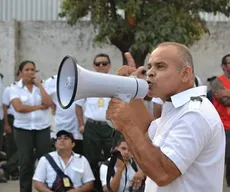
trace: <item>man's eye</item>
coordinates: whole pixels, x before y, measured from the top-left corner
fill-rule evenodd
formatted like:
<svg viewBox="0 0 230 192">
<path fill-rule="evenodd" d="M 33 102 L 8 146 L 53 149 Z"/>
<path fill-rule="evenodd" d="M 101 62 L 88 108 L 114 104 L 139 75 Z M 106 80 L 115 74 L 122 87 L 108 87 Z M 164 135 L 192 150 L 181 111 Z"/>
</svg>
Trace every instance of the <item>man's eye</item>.
<svg viewBox="0 0 230 192">
<path fill-rule="evenodd" d="M 164 68 L 164 65 L 160 64 L 156 66 L 158 67 L 156 68 L 160 69 Z"/>
<path fill-rule="evenodd" d="M 151 67 L 149 64 L 147 67 L 148 70 L 152 68 Z"/>
</svg>

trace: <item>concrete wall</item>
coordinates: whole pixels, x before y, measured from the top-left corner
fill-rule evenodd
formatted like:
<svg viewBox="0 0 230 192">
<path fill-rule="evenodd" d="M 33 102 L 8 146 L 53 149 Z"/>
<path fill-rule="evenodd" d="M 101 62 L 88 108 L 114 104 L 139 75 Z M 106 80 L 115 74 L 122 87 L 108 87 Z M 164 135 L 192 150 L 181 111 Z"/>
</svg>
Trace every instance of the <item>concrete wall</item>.
<svg viewBox="0 0 230 192">
<path fill-rule="evenodd" d="M 27 58 L 33 60 L 37 63 L 37 68 L 41 71 L 41 75 L 43 78 L 57 73 L 58 67 L 62 59 L 66 55 L 71 55 L 75 56 L 79 64 L 87 68 L 91 69 L 92 65 L 92 61 L 95 55 L 101 52 L 104 52 L 110 55 L 112 63 L 121 64 L 121 55 L 119 51 L 115 47 L 111 46 L 107 46 L 99 47 L 93 45 L 94 32 L 92 26 L 89 26 L 88 23 L 82 23 L 72 28 L 63 22 L 24 22 L 20 24 L 21 33 L 20 36 L 20 47 L 19 45 L 20 54 L 19 58 L 22 60 Z M 113 69 L 113 71 L 115 67 L 113 64 Z"/>
<path fill-rule="evenodd" d="M 34 22 L 24 21 L 19 23 L 15 21 L 10 22 L 0 22 L 0 54 L 2 61 L 0 64 L 0 70 L 5 76 L 5 84 L 8 84 L 13 81 L 14 67 L 17 67 L 20 61 L 28 59 L 35 61 L 37 68 L 41 71 L 40 75 L 42 79 L 45 79 L 52 75 L 56 74 L 60 63 L 63 57 L 68 54 L 75 56 L 77 59 L 79 64 L 85 68 L 92 69 L 92 60 L 95 55 L 102 52 L 110 55 L 112 63 L 112 74 L 121 65 L 122 61 L 120 52 L 116 47 L 109 45 L 105 45 L 100 47 L 92 42 L 95 35 L 93 28 L 86 22 L 82 22 L 73 27 L 71 27 L 62 21 L 50 21 Z M 230 52 L 230 23 L 220 22 L 218 23 L 209 23 L 209 26 L 211 34 L 210 36 L 206 35 L 191 48 L 192 53 L 195 61 L 195 70 L 198 76 L 205 82 L 207 77 L 221 73 L 220 62 L 223 55 Z"/>
<path fill-rule="evenodd" d="M 204 35 L 204 37 L 198 42 L 191 47 L 191 49 L 195 63 L 195 70 L 198 75 L 205 81 L 208 77 L 222 73 L 222 70 L 220 66 L 222 57 L 227 54 L 230 53 L 230 23 L 228 22 L 219 22 L 217 23 L 209 23 L 210 35 Z"/>
<path fill-rule="evenodd" d="M 9 38 L 10 40 L 9 33 L 9 24 L 4 22 L 2 23 L 0 23 L 0 72 L 6 77 L 4 78 L 7 82 L 9 81 L 8 77 L 7 77 L 10 71 L 8 69 L 8 65 L 7 67 L 6 62 L 9 66 L 9 54 L 10 50 L 9 45 Z"/>
</svg>

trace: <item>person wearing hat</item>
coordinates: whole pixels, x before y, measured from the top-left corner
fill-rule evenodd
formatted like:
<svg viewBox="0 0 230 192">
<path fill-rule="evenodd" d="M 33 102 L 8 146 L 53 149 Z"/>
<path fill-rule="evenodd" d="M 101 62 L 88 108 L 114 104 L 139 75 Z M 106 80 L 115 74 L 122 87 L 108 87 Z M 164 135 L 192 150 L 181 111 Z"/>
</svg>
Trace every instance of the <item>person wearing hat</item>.
<svg viewBox="0 0 230 192">
<path fill-rule="evenodd" d="M 73 152 L 73 148 L 75 144 L 74 141 L 74 137 L 72 133 L 65 130 L 60 130 L 56 135 L 57 138 L 55 143 L 56 151 L 48 153 L 49 155 L 54 161 L 64 174 L 68 176 L 68 181 L 62 183 L 67 184 L 72 183 L 74 188 L 75 189 L 79 189 L 79 191 L 91 191 L 93 187 L 94 176 L 91 169 L 87 159 L 83 156 L 80 155 Z M 35 173 L 33 177 L 34 185 L 35 189 L 40 192 L 45 191 L 53 191 L 52 187 L 55 181 L 57 174 L 48 160 L 46 155 L 40 159 L 36 168 Z"/>
<path fill-rule="evenodd" d="M 230 54 L 226 54 L 222 59 L 221 66 L 223 70 L 223 74 L 214 79 L 211 84 L 212 94 L 213 92 L 212 102 L 220 116 L 221 119 L 224 126 L 226 137 L 226 147 L 225 154 L 226 174 L 226 178 L 227 184 L 230 188 L 230 80 L 229 82 L 230 74 Z"/>
<path fill-rule="evenodd" d="M 65 130 L 72 133 L 74 137 L 75 146 L 73 149 L 74 152 L 78 154 L 83 154 L 83 136 L 80 132 L 79 129 L 79 125 L 76 112 L 77 104 L 76 106 L 76 101 L 71 104 L 71 106 L 66 109 L 63 109 L 60 105 L 57 98 L 57 91 L 56 87 L 57 81 L 57 75 L 55 75 L 51 77 L 44 81 L 44 85 L 46 86 L 49 91 L 50 95 L 51 95 L 53 104 L 51 108 L 52 108 L 52 112 L 54 123 L 54 128 L 55 132 L 57 132 L 64 129 Z"/>
</svg>

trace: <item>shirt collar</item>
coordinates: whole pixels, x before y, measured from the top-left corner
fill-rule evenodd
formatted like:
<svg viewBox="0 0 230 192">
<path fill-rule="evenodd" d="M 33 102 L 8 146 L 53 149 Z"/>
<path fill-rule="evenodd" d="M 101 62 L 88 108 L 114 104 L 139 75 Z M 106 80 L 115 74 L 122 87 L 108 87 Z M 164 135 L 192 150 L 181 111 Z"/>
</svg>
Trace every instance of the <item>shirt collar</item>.
<svg viewBox="0 0 230 192">
<path fill-rule="evenodd" d="M 16 85 L 21 88 L 23 88 L 25 85 L 23 81 L 23 79 L 20 79 L 17 83 L 16 81 Z M 35 85 L 37 88 L 37 85 L 36 84 L 32 84 Z"/>
<path fill-rule="evenodd" d="M 171 95 L 171 100 L 174 107 L 177 108 L 182 106 L 186 103 L 191 100 L 191 97 L 206 96 L 207 92 L 207 86 L 199 86 L 197 87 L 191 88 L 189 89 L 172 96 Z"/>
<path fill-rule="evenodd" d="M 16 85 L 21 88 L 23 88 L 25 85 L 22 79 L 20 79 L 17 83 L 16 81 Z"/>
</svg>

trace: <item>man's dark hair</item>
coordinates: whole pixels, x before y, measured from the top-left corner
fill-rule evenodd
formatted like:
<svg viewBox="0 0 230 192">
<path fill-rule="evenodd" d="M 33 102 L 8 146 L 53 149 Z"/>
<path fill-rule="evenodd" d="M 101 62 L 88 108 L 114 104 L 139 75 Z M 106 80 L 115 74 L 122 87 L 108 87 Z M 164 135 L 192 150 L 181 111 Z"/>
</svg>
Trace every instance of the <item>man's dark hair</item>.
<svg viewBox="0 0 230 192">
<path fill-rule="evenodd" d="M 107 58 L 108 62 L 111 63 L 110 59 L 108 55 L 103 53 L 99 53 L 101 54 L 97 54 L 94 58 L 93 63 L 95 63 L 96 58 L 100 57 L 104 57 Z"/>
<path fill-rule="evenodd" d="M 227 64 L 227 57 L 230 57 L 230 54 L 226 54 L 228 55 L 225 55 L 222 59 L 221 65 L 223 65 Z"/>
</svg>

